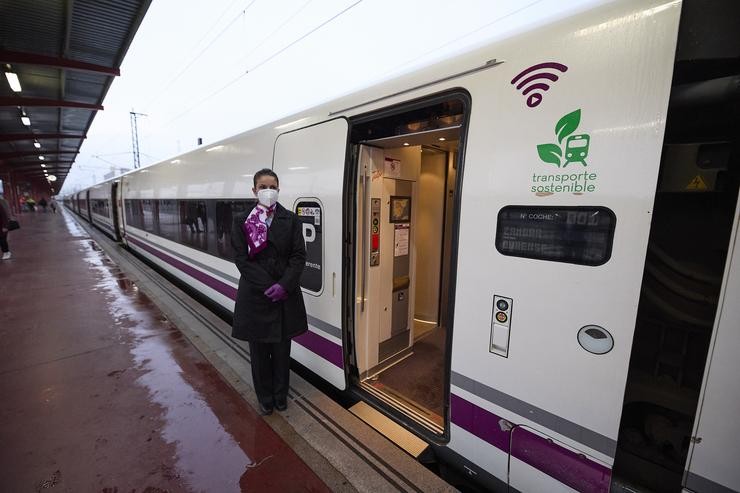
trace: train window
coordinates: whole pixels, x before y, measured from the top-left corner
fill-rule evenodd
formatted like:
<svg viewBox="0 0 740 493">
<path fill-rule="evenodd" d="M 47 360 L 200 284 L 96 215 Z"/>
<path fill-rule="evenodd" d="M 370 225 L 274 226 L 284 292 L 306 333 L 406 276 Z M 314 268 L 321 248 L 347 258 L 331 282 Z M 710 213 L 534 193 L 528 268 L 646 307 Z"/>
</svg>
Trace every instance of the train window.
<svg viewBox="0 0 740 493">
<path fill-rule="evenodd" d="M 102 216 L 109 217 L 109 211 L 108 200 L 102 199 L 91 199 L 91 208 L 93 213 L 97 214 Z"/>
<path fill-rule="evenodd" d="M 323 217 L 321 204 L 315 200 L 308 199 L 306 200 L 299 200 L 296 204 L 295 212 L 302 223 L 303 236 L 306 247 L 306 258 L 304 270 L 301 279 L 300 283 L 303 288 L 309 291 L 317 294 L 322 291 L 323 283 L 323 260 L 322 227 Z"/>
<path fill-rule="evenodd" d="M 141 201 L 142 221 L 142 229 L 151 233 L 158 234 L 158 225 L 157 200 L 145 199 Z"/>
<path fill-rule="evenodd" d="M 166 199 L 158 200 L 159 235 L 172 241 L 180 242 L 180 217 L 178 211 L 178 205 L 176 200 Z"/>
<path fill-rule="evenodd" d="M 505 255 L 594 266 L 602 265 L 608 261 L 611 255 L 616 218 L 610 209 L 603 207 L 554 207 L 532 206 L 506 206 L 499 211 L 495 245 L 498 251 Z"/>
<path fill-rule="evenodd" d="M 216 201 L 216 236 L 217 254 L 222 258 L 230 260 L 234 260 L 234 252 L 231 244 L 232 226 L 234 216 L 245 213 L 253 208 L 255 204 L 255 200 L 229 200 L 227 201 Z"/>
<path fill-rule="evenodd" d="M 138 200 L 130 199 L 124 200 L 125 206 L 125 212 L 126 224 L 133 227 L 141 228 L 141 223 L 140 206 Z"/>
<path fill-rule="evenodd" d="M 180 243 L 204 251 L 208 251 L 208 221 L 206 201 L 200 200 L 178 200 L 179 212 Z"/>
</svg>

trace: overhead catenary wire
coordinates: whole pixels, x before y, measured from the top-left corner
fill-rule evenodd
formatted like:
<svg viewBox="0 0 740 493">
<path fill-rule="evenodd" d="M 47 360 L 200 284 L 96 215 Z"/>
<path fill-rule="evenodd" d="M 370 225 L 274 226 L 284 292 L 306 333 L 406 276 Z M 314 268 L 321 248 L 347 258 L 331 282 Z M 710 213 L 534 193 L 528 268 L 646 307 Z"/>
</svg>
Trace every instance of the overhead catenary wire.
<svg viewBox="0 0 740 493">
<path fill-rule="evenodd" d="M 168 126 L 181 118 L 202 104 L 231 86 L 242 78 L 270 61 L 301 41 L 328 24 L 347 12 L 362 2 L 364 0 L 358 0 L 353 3 L 328 19 L 290 43 L 264 59 L 251 68 L 242 73 L 215 91 L 211 93 L 165 123 L 164 127 Z"/>
<path fill-rule="evenodd" d="M 286 25 L 291 21 L 307 7 L 313 0 L 307 0 L 292 14 L 277 27 L 266 36 L 256 45 L 252 49 L 239 59 L 238 64 L 246 60 L 278 32 Z"/>
<path fill-rule="evenodd" d="M 161 97 L 176 81 L 180 79 L 195 62 L 230 28 L 232 27 L 234 23 L 244 16 L 249 9 L 255 4 L 257 0 L 251 0 L 217 35 L 196 55 L 188 62 L 186 66 L 179 71 L 165 86 L 161 91 L 146 104 L 144 108 L 147 109 Z M 231 3 L 205 35 L 201 39 L 196 45 L 197 46 L 201 41 L 207 37 L 210 32 L 226 13 L 237 0 Z"/>
</svg>

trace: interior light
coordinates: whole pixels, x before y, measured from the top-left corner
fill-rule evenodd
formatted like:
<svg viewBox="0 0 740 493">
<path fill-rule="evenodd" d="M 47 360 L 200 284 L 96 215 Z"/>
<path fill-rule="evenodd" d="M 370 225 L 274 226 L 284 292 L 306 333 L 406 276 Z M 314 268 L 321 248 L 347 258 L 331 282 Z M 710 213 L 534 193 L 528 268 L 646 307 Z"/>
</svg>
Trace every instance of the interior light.
<svg viewBox="0 0 740 493">
<path fill-rule="evenodd" d="M 16 74 L 12 72 L 5 72 L 5 75 L 11 88 L 14 92 L 21 92 L 22 89 L 18 78 L 17 74 Z"/>
<path fill-rule="evenodd" d="M 205 152 L 209 152 L 219 150 L 223 148 L 225 146 L 221 145 L 217 145 L 219 146 L 215 146 L 205 150 L 207 151 Z"/>
<path fill-rule="evenodd" d="M 405 146 L 409 146 L 410 144 L 408 142 L 404 142 L 403 145 Z"/>
<path fill-rule="evenodd" d="M 21 116 L 21 122 L 26 126 L 30 126 L 31 124 L 30 118 L 24 114 L 25 115 Z"/>
<path fill-rule="evenodd" d="M 46 166 L 46 165 L 42 163 L 41 166 L 43 168 L 47 167 Z"/>
<path fill-rule="evenodd" d="M 441 137 L 437 140 L 441 141 L 445 141 L 446 139 L 443 137 Z"/>
<path fill-rule="evenodd" d="M 34 147 L 38 149 L 39 148 L 41 148 L 41 144 L 37 141 L 34 141 Z"/>
<path fill-rule="evenodd" d="M 55 182 L 57 179 L 58 178 L 54 175 L 50 175 L 49 174 L 48 179 L 51 182 Z"/>
<path fill-rule="evenodd" d="M 38 156 L 38 159 L 43 161 L 44 159 L 45 161 L 45 157 L 43 156 Z"/>
<path fill-rule="evenodd" d="M 304 170 L 309 168 L 305 166 L 298 166 L 296 167 L 290 167 L 287 169 L 293 171 L 300 170 Z"/>
<path fill-rule="evenodd" d="M 171 161 L 172 164 L 177 164 L 181 163 L 181 160 L 180 159 L 176 159 Z"/>
</svg>

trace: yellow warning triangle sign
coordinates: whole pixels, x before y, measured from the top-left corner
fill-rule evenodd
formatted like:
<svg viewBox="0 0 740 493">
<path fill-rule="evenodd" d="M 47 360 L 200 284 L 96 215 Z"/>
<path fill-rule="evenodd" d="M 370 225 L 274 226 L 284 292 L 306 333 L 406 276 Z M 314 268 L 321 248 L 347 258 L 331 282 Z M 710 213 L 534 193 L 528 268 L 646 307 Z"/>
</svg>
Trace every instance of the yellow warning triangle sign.
<svg viewBox="0 0 740 493">
<path fill-rule="evenodd" d="M 703 179 L 700 175 L 696 175 L 687 186 L 685 190 L 695 190 L 702 191 L 707 190 L 708 187 Z"/>
</svg>

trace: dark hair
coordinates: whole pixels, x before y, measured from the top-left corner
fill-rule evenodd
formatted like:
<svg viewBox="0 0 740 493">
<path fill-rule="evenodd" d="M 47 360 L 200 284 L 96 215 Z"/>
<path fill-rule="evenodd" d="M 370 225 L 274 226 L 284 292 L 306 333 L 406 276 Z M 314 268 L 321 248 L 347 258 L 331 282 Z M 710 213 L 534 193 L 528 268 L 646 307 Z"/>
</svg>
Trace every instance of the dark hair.
<svg viewBox="0 0 740 493">
<path fill-rule="evenodd" d="M 258 179 L 263 176 L 270 176 L 274 177 L 277 182 L 279 187 L 279 179 L 276 173 L 275 172 L 268 168 L 263 168 L 254 174 L 253 179 L 254 187 L 256 188 Z"/>
</svg>

